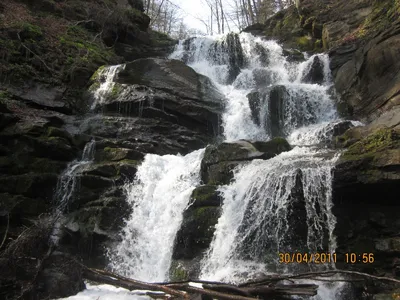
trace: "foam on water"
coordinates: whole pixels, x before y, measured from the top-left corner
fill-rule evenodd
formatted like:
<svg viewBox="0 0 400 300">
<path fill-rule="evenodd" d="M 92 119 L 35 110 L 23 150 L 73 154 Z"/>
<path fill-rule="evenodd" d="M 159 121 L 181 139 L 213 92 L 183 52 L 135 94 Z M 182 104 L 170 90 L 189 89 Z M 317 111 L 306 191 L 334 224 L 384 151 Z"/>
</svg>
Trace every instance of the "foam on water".
<svg viewBox="0 0 400 300">
<path fill-rule="evenodd" d="M 246 33 L 235 35 L 193 38 L 179 43 L 170 58 L 182 60 L 198 72 L 209 77 L 225 97 L 225 111 L 222 117 L 225 140 L 230 141 L 241 139 L 269 140 L 271 135 L 270 91 L 282 85 L 285 91 L 281 113 L 282 132 L 296 147 L 269 160 L 255 160 L 237 167 L 231 184 L 219 188 L 224 199 L 221 216 L 218 222 L 211 247 L 202 262 L 201 278 L 237 282 L 244 278 L 256 277 L 259 272 L 266 273 L 281 271 L 289 273 L 299 271 L 277 264 L 277 253 L 281 250 L 334 251 L 336 246 L 333 232 L 336 220 L 331 211 L 332 206 L 331 191 L 332 168 L 338 156 L 335 152 L 317 147 L 332 137 L 332 128 L 338 122 L 336 110 L 329 92 L 332 86 L 328 55 L 320 54 L 309 57 L 302 63 L 292 62 L 285 58 L 283 48 L 273 41 L 265 41 Z M 185 156 L 161 156 L 148 154 L 138 170 L 135 182 L 126 186 L 128 201 L 134 209 L 121 235 L 121 242 L 110 250 L 111 267 L 114 271 L 133 278 L 148 281 L 162 281 L 168 279 L 174 240 L 182 221 L 182 213 L 187 206 L 192 190 L 200 184 L 199 169 L 204 150 L 199 150 Z M 304 79 L 312 66 L 316 56 L 323 65 L 323 81 L 322 85 L 305 83 Z M 260 101 L 259 125 L 255 120 L 246 95 L 256 90 L 262 91 L 263 97 Z M 293 229 L 291 222 L 294 199 L 303 199 L 303 226 Z M 317 299 L 337 299 L 342 287 L 338 284 L 322 285 Z M 119 72 L 118 67 L 105 70 L 106 77 L 111 79 Z M 105 82 L 98 94 L 106 93 L 113 85 Z M 302 228 L 303 239 L 298 241 L 292 233 Z M 333 268 L 333 264 L 325 267 Z"/>
<path fill-rule="evenodd" d="M 110 251 L 111 266 L 114 271 L 132 278 L 145 281 L 163 281 L 167 279 L 172 253 L 174 239 L 182 220 L 182 213 L 188 204 L 192 190 L 200 183 L 199 171 L 204 149 L 200 149 L 185 156 L 166 155 L 162 156 L 147 154 L 142 165 L 138 168 L 136 181 L 126 186 L 129 204 L 134 208 L 122 234 L 122 242 Z"/>
</svg>

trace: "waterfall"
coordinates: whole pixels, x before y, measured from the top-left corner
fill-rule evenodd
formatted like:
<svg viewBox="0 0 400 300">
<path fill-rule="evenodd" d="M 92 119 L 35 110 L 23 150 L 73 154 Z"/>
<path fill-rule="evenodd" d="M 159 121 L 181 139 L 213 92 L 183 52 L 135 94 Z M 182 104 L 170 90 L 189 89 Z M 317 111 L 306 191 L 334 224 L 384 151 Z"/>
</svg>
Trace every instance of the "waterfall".
<svg viewBox="0 0 400 300">
<path fill-rule="evenodd" d="M 182 60 L 199 73 L 208 76 L 225 96 L 225 111 L 222 117 L 224 139 L 229 142 L 241 139 L 268 140 L 276 136 L 285 136 L 294 147 L 291 151 L 283 153 L 269 160 L 255 160 L 241 165 L 234 170 L 234 178 L 231 184 L 219 187 L 223 200 L 222 213 L 218 221 L 211 246 L 202 261 L 200 278 L 204 279 L 237 282 L 255 277 L 260 273 L 282 272 L 293 273 L 318 266 L 278 264 L 278 252 L 335 252 L 336 242 L 333 233 L 336 221 L 332 211 L 332 168 L 339 155 L 326 144 L 332 137 L 335 127 L 339 122 L 330 91 L 332 86 L 328 55 L 324 54 L 313 55 L 300 62 L 289 58 L 280 45 L 273 41 L 266 41 L 246 33 L 236 34 L 232 33 L 224 36 L 199 37 L 181 41 L 169 58 Z M 174 240 L 182 221 L 182 213 L 187 208 L 191 193 L 196 186 L 200 185 L 200 164 L 205 150 L 197 150 L 185 156 L 147 154 L 133 182 L 126 185 L 127 200 L 133 208 L 121 235 L 121 241 L 109 250 L 110 265 L 113 270 L 126 276 L 145 281 L 163 281 L 168 279 Z M 100 74 L 104 79 L 96 93 L 97 104 L 113 87 L 113 80 L 123 65 L 104 68 Z M 339 285 L 321 285 L 319 299 L 338 299 Z M 334 262 L 321 267 L 334 268 Z"/>
<path fill-rule="evenodd" d="M 279 263 L 278 253 L 315 253 L 323 251 L 333 253 L 336 247 L 333 232 L 336 220 L 331 211 L 331 169 L 337 157 L 328 152 L 323 152 L 330 158 L 318 157 L 321 153 L 311 149 L 297 147 L 291 151 L 283 153 L 269 160 L 256 160 L 237 170 L 233 184 L 220 187 L 224 200 L 222 214 L 217 225 L 212 246 L 204 263 L 201 278 L 211 280 L 220 280 L 232 282 L 241 282 L 244 274 L 251 278 L 261 272 L 268 273 L 273 271 L 287 272 L 287 266 Z"/>
<path fill-rule="evenodd" d="M 70 201 L 75 195 L 78 191 L 77 180 L 77 175 L 81 173 L 85 168 L 93 162 L 95 153 L 95 140 L 93 139 L 85 145 L 82 156 L 79 160 L 75 160 L 68 164 L 66 168 L 59 177 L 54 197 L 55 203 L 58 211 L 63 212 L 67 207 Z"/>
<path fill-rule="evenodd" d="M 94 100 L 90 108 L 93 111 L 98 105 L 103 103 L 108 95 L 111 93 L 115 85 L 114 79 L 120 70 L 124 69 L 126 65 L 121 65 L 105 66 L 98 70 L 92 78 L 95 77 L 100 81 L 100 84 L 93 87 L 94 89 L 92 92 Z"/>
<path fill-rule="evenodd" d="M 271 124 L 271 117 L 282 115 L 282 119 L 276 121 L 281 123 L 281 133 L 287 135 L 297 128 L 307 125 L 324 121 L 332 121 L 337 118 L 334 104 L 328 92 L 331 86 L 328 54 L 322 54 L 313 55 L 306 61 L 301 63 L 291 62 L 284 56 L 282 47 L 273 41 L 266 41 L 243 32 L 241 35 L 231 34 L 227 36 L 202 37 L 181 41 L 176 50 L 170 57 L 176 59 L 181 59 L 198 72 L 211 78 L 227 98 L 226 110 L 223 116 L 223 123 L 225 139 L 229 141 L 244 139 L 266 140 L 275 135 L 271 130 L 276 124 Z M 260 109 L 256 118 L 260 120 L 259 124 L 255 123 L 249 103 L 248 94 L 256 89 L 261 90 L 258 106 Z M 308 83 L 312 67 L 317 67 L 320 84 Z M 237 36 L 237 42 L 229 45 L 229 39 L 232 35 Z M 281 107 L 275 107 L 277 102 L 282 102 Z M 280 90 L 284 95 L 279 95 Z"/>
<path fill-rule="evenodd" d="M 275 41 L 268 41 L 243 33 L 236 36 L 235 43 L 229 41 L 230 36 L 204 37 L 181 41 L 171 58 L 182 60 L 201 74 L 208 75 L 225 95 L 227 100 L 225 113 L 223 119 L 225 140 L 251 139 L 266 140 L 276 136 L 286 136 L 295 149 L 268 160 L 256 160 L 236 168 L 233 183 L 219 188 L 223 198 L 222 214 L 218 221 L 211 246 L 202 262 L 201 279 L 239 282 L 246 278 L 255 278 L 260 273 L 283 272 L 292 273 L 314 269 L 334 268 L 334 262 L 320 266 L 309 264 L 280 264 L 278 253 L 334 253 L 336 246 L 334 231 L 336 219 L 332 212 L 332 168 L 339 155 L 325 145 L 332 137 L 335 126 L 340 123 L 330 92 L 332 85 L 328 54 L 313 55 L 302 62 L 289 61 L 282 48 Z M 337 299 L 343 285 L 337 284 L 332 286 L 323 285 L 316 299 Z"/>
<path fill-rule="evenodd" d="M 94 139 L 91 139 L 85 146 L 80 159 L 70 162 L 60 176 L 59 176 L 55 192 L 53 197 L 54 207 L 55 205 L 54 214 L 55 220 L 51 237 L 51 242 L 56 246 L 62 234 L 63 215 L 68 208 L 68 206 L 73 199 L 78 195 L 79 189 L 78 175 L 81 174 L 86 167 L 91 165 L 94 159 L 95 151 L 95 146 L 96 144 Z"/>
<path fill-rule="evenodd" d="M 135 182 L 126 186 L 128 201 L 133 206 L 133 211 L 122 234 L 122 242 L 110 252 L 111 267 L 117 272 L 136 279 L 147 281 L 165 281 L 168 277 L 168 272 L 171 260 L 174 239 L 182 220 L 182 212 L 187 207 L 193 189 L 200 184 L 200 165 L 205 149 L 201 149 L 184 156 L 167 155 L 163 156 L 148 154 L 138 170 Z"/>
</svg>

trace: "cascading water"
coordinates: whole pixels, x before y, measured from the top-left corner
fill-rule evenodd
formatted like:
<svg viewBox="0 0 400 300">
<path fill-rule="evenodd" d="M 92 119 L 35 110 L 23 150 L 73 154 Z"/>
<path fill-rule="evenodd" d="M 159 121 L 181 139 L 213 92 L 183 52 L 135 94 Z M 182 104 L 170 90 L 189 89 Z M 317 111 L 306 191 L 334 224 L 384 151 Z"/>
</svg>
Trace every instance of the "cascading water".
<svg viewBox="0 0 400 300">
<path fill-rule="evenodd" d="M 106 66 L 100 70 L 98 72 L 97 76 L 100 77 L 100 85 L 95 87 L 96 89 L 92 91 L 93 96 L 94 100 L 92 104 L 90 109 L 93 110 L 98 106 L 96 105 L 102 104 L 106 97 L 106 96 L 110 94 L 115 84 L 114 79 L 116 75 L 121 70 L 125 68 L 125 65 L 114 65 L 112 66 Z"/>
<path fill-rule="evenodd" d="M 317 147 L 331 139 L 337 116 L 335 107 L 330 95 L 331 80 L 328 55 L 315 55 L 300 63 L 288 61 L 279 45 L 272 41 L 265 41 L 247 34 L 240 34 L 237 38 L 241 41 L 225 49 L 229 43 L 226 37 L 208 38 L 198 38 L 181 42 L 171 57 L 184 60 L 197 71 L 212 78 L 227 98 L 226 111 L 223 117 L 224 133 L 227 141 L 246 139 L 268 139 L 275 136 L 287 136 L 290 143 L 297 146 L 292 150 L 267 161 L 255 160 L 236 169 L 233 183 L 219 188 L 224 200 L 221 217 L 218 222 L 211 247 L 203 260 L 201 274 L 201 279 L 239 282 L 245 278 L 255 277 L 258 273 L 279 272 L 295 272 L 315 267 L 321 269 L 315 265 L 291 265 L 279 264 L 278 253 L 315 253 L 319 252 L 334 253 L 336 246 L 333 232 L 336 220 L 332 212 L 331 178 L 332 168 L 338 156 L 334 151 Z M 335 299 L 337 292 L 322 288 L 319 297 L 325 299 Z M 251 99 L 248 95 L 256 90 L 256 104 L 252 106 Z M 233 75 L 237 70 L 237 58 L 240 57 L 241 71 Z M 321 268 L 335 267 L 333 262 Z"/>
<path fill-rule="evenodd" d="M 138 170 L 135 182 L 127 186 L 128 200 L 133 207 L 133 211 L 127 223 L 122 236 L 122 242 L 110 254 L 112 268 L 118 272 L 136 279 L 148 281 L 162 281 L 168 279 L 168 272 L 171 260 L 174 239 L 182 220 L 182 213 L 188 204 L 193 189 L 200 184 L 200 164 L 205 150 L 197 150 L 185 156 L 166 155 L 162 156 L 148 154 Z"/>
<path fill-rule="evenodd" d="M 53 244 L 57 245 L 62 232 L 61 227 L 63 223 L 63 215 L 67 209 L 70 202 L 79 192 L 78 175 L 93 162 L 95 153 L 95 140 L 93 139 L 87 143 L 84 148 L 81 159 L 72 161 L 59 177 L 53 199 L 55 208 L 54 213 L 55 221 L 51 238 Z"/>
<path fill-rule="evenodd" d="M 232 184 L 220 187 L 223 198 L 222 214 L 218 222 L 211 247 L 202 262 L 201 278 L 236 282 L 254 277 L 259 273 L 301 271 L 301 267 L 279 264 L 278 252 L 334 252 L 336 246 L 333 231 L 336 221 L 331 211 L 331 172 L 338 155 L 325 145 L 332 137 L 334 126 L 338 123 L 335 107 L 330 95 L 331 81 L 328 56 L 321 54 L 315 55 L 300 63 L 288 60 L 281 46 L 273 41 L 266 41 L 244 33 L 224 36 L 194 38 L 181 41 L 170 58 L 182 60 L 198 72 L 209 77 L 226 97 L 225 110 L 222 120 L 226 142 L 242 139 L 267 140 L 275 136 L 286 136 L 294 148 L 269 160 L 256 160 L 237 167 Z M 135 182 L 126 186 L 129 201 L 133 209 L 121 236 L 121 242 L 110 251 L 111 266 L 115 271 L 134 278 L 149 281 L 162 281 L 168 278 L 174 239 L 182 220 L 182 213 L 187 206 L 192 190 L 200 184 L 199 172 L 203 149 L 184 156 L 167 156 L 147 155 L 137 174 Z M 319 299 L 338 299 L 338 286 L 321 285 Z M 108 67 L 104 72 L 107 82 L 117 74 L 122 66 Z M 111 83 L 103 83 L 98 94 L 103 95 L 110 92 Z M 302 268 L 309 268 L 314 266 L 305 264 Z M 327 264 L 326 268 L 334 266 Z"/>
<path fill-rule="evenodd" d="M 70 200 L 74 195 L 77 191 L 77 175 L 81 173 L 85 168 L 93 162 L 95 153 L 95 140 L 93 139 L 85 145 L 85 146 L 80 160 L 75 160 L 71 162 L 60 176 L 57 184 L 56 191 L 54 197 L 56 205 L 58 211 L 63 212 L 66 208 Z"/>
</svg>

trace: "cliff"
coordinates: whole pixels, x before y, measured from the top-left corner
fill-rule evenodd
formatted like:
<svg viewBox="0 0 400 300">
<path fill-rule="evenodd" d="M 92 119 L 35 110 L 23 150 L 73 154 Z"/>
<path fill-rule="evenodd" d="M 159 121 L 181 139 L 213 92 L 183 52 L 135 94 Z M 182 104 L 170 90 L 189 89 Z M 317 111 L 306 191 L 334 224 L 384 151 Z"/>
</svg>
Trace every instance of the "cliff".
<svg viewBox="0 0 400 300">
<path fill-rule="evenodd" d="M 53 298 L 75 294 L 84 288 L 79 269 L 73 262 L 76 257 L 89 266 L 102 267 L 107 265 L 106 248 L 118 241 L 123 221 L 130 211 L 125 199 L 123 185 L 134 178 L 137 168 L 146 154 L 184 154 L 212 143 L 220 132 L 220 118 L 223 108 L 223 97 L 206 77 L 198 74 L 181 62 L 164 58 L 176 42 L 148 28 L 150 19 L 144 14 L 141 0 L 127 0 L 53 1 L 5 0 L 0 3 L 0 236 L 0 268 L 0 297 Z M 354 264 L 351 268 L 379 275 L 400 276 L 400 231 L 398 198 L 400 175 L 400 51 L 400 2 L 396 0 L 323 1 L 297 0 L 296 5 L 278 13 L 263 24 L 256 24 L 244 30 L 255 35 L 276 39 L 284 45 L 285 55 L 294 60 L 301 58 L 303 53 L 328 52 L 337 96 L 337 106 L 342 116 L 363 121 L 365 126 L 355 127 L 336 137 L 332 144 L 344 153 L 336 164 L 333 183 L 334 209 L 337 220 L 338 253 L 375 253 L 376 263 L 371 265 Z M 202 163 L 202 178 L 205 185 L 197 188 L 192 195 L 193 206 L 184 213 L 185 221 L 176 241 L 175 258 L 191 258 L 204 252 L 209 246 L 220 211 L 221 198 L 216 185 L 228 183 L 232 177 L 231 170 L 241 162 L 256 158 L 266 159 L 291 148 L 286 141 L 278 138 L 270 142 L 240 142 L 209 147 L 206 153 L 215 155 Z M 55 191 L 64 170 L 83 155 L 85 146 L 93 138 L 96 142 L 92 164 L 78 176 L 79 192 L 67 206 L 57 252 L 48 243 L 49 238 L 60 233 L 49 230 L 56 227 L 53 220 Z M 100 66 L 127 63 L 103 101 L 91 110 L 94 90 L 106 82 L 109 68 Z M 233 58 L 233 71 L 241 68 Z M 174 274 L 179 280 L 181 273 L 177 267 Z M 281 87 L 275 93 L 285 92 Z"/>
</svg>

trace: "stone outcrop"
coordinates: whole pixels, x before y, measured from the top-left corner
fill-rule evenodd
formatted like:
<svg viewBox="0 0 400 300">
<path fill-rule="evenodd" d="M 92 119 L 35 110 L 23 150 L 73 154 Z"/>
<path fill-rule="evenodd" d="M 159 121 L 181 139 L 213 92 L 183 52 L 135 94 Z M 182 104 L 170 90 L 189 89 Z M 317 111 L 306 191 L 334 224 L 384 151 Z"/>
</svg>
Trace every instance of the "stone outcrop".
<svg viewBox="0 0 400 300">
<path fill-rule="evenodd" d="M 201 166 L 201 177 L 204 185 L 198 187 L 192 192 L 190 204 L 183 214 L 183 222 L 180 229 L 177 234 L 174 246 L 173 257 L 173 261 L 170 271 L 171 277 L 175 280 L 182 280 L 198 276 L 200 271 L 200 262 L 211 243 L 218 220 L 221 213 L 222 199 L 218 190 L 218 185 L 228 184 L 233 178 L 233 169 L 242 163 L 250 161 L 254 159 L 269 159 L 285 151 L 289 151 L 291 148 L 287 141 L 281 138 L 276 138 L 270 141 L 264 142 L 259 141 L 253 142 L 242 140 L 234 142 L 208 146 L 204 155 Z"/>
<path fill-rule="evenodd" d="M 269 159 L 285 151 L 289 151 L 291 148 L 285 139 L 281 138 L 276 138 L 272 140 L 265 142 L 260 141 L 254 142 L 242 140 L 230 143 L 226 142 L 219 145 L 214 145 L 208 146 L 201 164 L 201 178 L 204 183 L 213 185 L 228 184 L 233 177 L 232 170 L 241 163 L 255 159 Z"/>
<path fill-rule="evenodd" d="M 397 245 L 400 226 L 398 215 L 399 208 L 398 197 L 398 189 L 400 182 L 400 110 L 396 108 L 377 119 L 367 126 L 351 128 L 342 135 L 336 138 L 336 143 L 347 148 L 337 163 L 334 173 L 333 191 L 334 203 L 334 212 L 337 218 L 336 232 L 338 245 L 337 253 L 342 254 L 356 251 L 374 253 L 376 262 L 372 265 L 365 265 L 357 263 L 352 267 L 371 272 L 383 274 L 390 276 L 399 276 L 400 270 L 398 259 L 400 252 Z"/>
<path fill-rule="evenodd" d="M 399 29 L 400 3 L 391 0 L 379 1 L 362 0 L 358 1 L 325 1 L 304 0 L 296 2 L 296 4 L 266 20 L 265 24 L 257 24 L 244 29 L 251 33 L 277 39 L 287 48 L 294 48 L 312 52 L 328 51 L 331 59 L 331 68 L 336 89 L 340 97 L 339 107 L 343 115 L 369 122 L 399 104 L 399 62 L 397 58 L 399 45 Z"/>
<path fill-rule="evenodd" d="M 125 65 L 116 78 L 112 93 L 100 104 L 104 112 L 122 112 L 128 116 L 140 116 L 146 118 L 153 118 L 180 125 L 196 132 L 208 135 L 217 135 L 220 131 L 219 116 L 222 111 L 222 101 L 223 97 L 207 77 L 197 73 L 181 61 L 175 60 L 150 58 L 136 60 Z M 99 76 L 93 80 L 95 86 L 100 80 Z"/>
<path fill-rule="evenodd" d="M 8 0 L 0 3 L 1 24 L 0 39 L 0 235 L 6 237 L 1 247 L 0 268 L 10 270 L 0 276 L 1 297 L 12 297 L 21 293 L 41 298 L 57 298 L 72 295 L 84 288 L 80 268 L 71 263 L 74 258 L 88 265 L 103 268 L 107 265 L 105 251 L 108 244 L 117 240 L 125 218 L 131 212 L 125 201 L 124 184 L 134 178 L 137 168 L 146 153 L 165 154 L 184 154 L 207 145 L 219 131 L 219 116 L 222 109 L 220 96 L 207 78 L 198 74 L 180 62 L 157 59 L 146 60 L 151 56 L 166 56 L 176 42 L 148 29 L 150 19 L 143 12 L 142 0 L 110 1 L 106 6 L 103 1 L 20 1 Z M 134 105 L 135 98 L 112 99 L 97 112 L 87 114 L 94 98 L 86 91 L 96 78 L 89 79 L 101 65 L 120 63 L 140 59 L 127 65 L 116 86 L 130 86 L 147 95 L 147 105 L 141 113 L 135 115 L 123 105 Z M 86 165 L 76 174 L 74 190 L 68 204 L 64 208 L 64 217 L 58 220 L 61 229 L 54 232 L 54 237 L 48 232 L 29 231 L 29 239 L 19 241 L 26 227 L 35 229 L 42 219 L 50 220 L 45 227 L 52 229 L 51 215 L 58 200 L 55 193 L 61 174 L 73 160 L 79 160 L 85 146 L 92 138 L 96 141 L 94 160 Z M 25 248 L 34 260 L 27 262 L 2 251 L 9 248 L 13 240 L 29 243 Z M 54 251 L 49 242 L 54 238 L 58 241 L 58 251 Z M 149 77 L 145 69 L 149 67 L 154 71 Z M 32 278 L 38 278 L 34 285 L 29 285 Z M 72 266 L 61 271 L 59 265 Z M 36 252 L 28 247 L 39 248 Z M 27 254 L 16 252 L 21 257 Z"/>
</svg>

